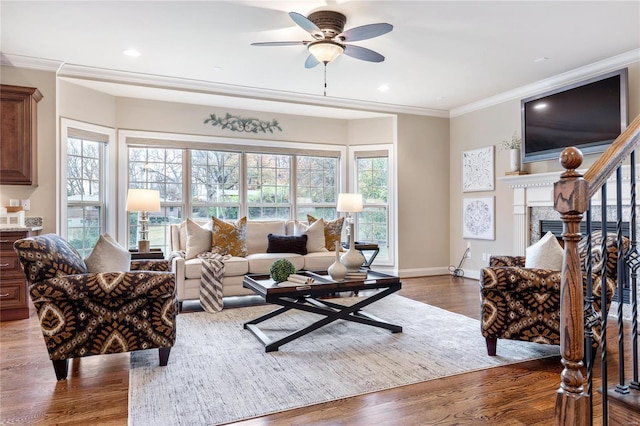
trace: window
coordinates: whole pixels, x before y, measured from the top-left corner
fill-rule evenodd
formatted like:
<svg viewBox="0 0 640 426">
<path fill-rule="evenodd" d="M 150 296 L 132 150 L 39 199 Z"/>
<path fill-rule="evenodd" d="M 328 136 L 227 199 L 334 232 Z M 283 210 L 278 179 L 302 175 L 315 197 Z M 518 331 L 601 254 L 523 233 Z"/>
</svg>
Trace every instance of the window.
<svg viewBox="0 0 640 426">
<path fill-rule="evenodd" d="M 179 223 L 187 217 L 201 223 L 207 223 L 212 216 L 228 220 L 236 220 L 244 216 L 251 220 L 297 219 L 306 220 L 307 214 L 332 220 L 337 217 L 336 208 L 337 194 L 340 190 L 340 175 L 346 173 L 346 164 L 340 160 L 346 156 L 346 147 L 316 145 L 309 151 L 309 145 L 271 141 L 267 147 L 262 142 L 181 135 L 171 135 L 171 139 L 160 139 L 168 136 L 136 131 L 120 131 L 121 156 L 129 161 L 122 162 L 122 173 L 128 175 L 128 188 L 141 188 L 158 189 L 161 194 L 162 213 L 149 213 L 149 238 L 151 247 L 159 247 L 169 252 L 170 237 L 168 224 Z M 120 217 L 126 223 L 121 232 L 121 238 L 128 239 L 130 246 L 135 247 L 138 241 L 139 221 L 137 211 Z M 122 195 L 119 200 L 124 206 L 126 195 Z"/>
<path fill-rule="evenodd" d="M 304 156 L 300 155 L 296 157 L 296 170 L 297 182 L 296 186 L 297 206 L 297 220 L 307 220 L 307 214 L 311 215 L 317 218 L 322 217 L 329 220 L 335 219 L 338 187 L 338 159 L 330 157 Z"/>
<path fill-rule="evenodd" d="M 61 173 L 63 185 L 60 194 L 61 215 L 60 213 L 59 231 L 78 251 L 83 258 L 89 255 L 101 234 L 107 232 L 115 233 L 115 216 L 109 211 L 115 192 L 115 185 L 109 185 L 109 177 L 113 171 L 109 169 L 109 142 L 113 137 L 113 130 L 85 123 L 64 119 L 61 122 L 61 140 L 65 142 L 61 146 Z"/>
<path fill-rule="evenodd" d="M 287 219 L 291 218 L 292 205 L 291 200 L 291 156 L 287 155 L 246 153 L 247 163 L 247 207 L 248 211 L 247 218 L 251 220 Z"/>
<path fill-rule="evenodd" d="M 150 246 L 154 248 L 165 248 L 169 246 L 169 229 L 168 224 L 181 222 L 183 207 L 183 149 L 177 149 L 138 147 L 130 147 L 128 151 L 129 163 L 129 188 L 157 189 L 160 193 L 161 207 L 161 212 L 149 212 L 148 217 L 148 226 Z M 129 212 L 128 222 L 129 226 L 129 246 L 136 246 L 140 229 L 139 212 Z"/>
<path fill-rule="evenodd" d="M 363 194 L 363 211 L 357 214 L 356 221 L 356 241 L 373 242 L 378 243 L 380 251 L 376 260 L 377 265 L 391 264 L 394 254 L 391 250 L 390 238 L 392 234 L 390 228 L 391 218 L 391 193 L 390 188 L 392 182 L 390 168 L 391 163 L 389 157 L 390 150 L 384 150 L 378 149 L 366 152 L 363 147 L 357 147 L 363 151 L 354 151 L 355 167 L 355 183 L 356 191 Z"/>
<path fill-rule="evenodd" d="M 207 220 L 213 216 L 223 219 L 238 219 L 240 207 L 241 179 L 241 157 L 240 153 L 199 150 L 191 150 L 191 184 L 192 218 Z"/>
</svg>

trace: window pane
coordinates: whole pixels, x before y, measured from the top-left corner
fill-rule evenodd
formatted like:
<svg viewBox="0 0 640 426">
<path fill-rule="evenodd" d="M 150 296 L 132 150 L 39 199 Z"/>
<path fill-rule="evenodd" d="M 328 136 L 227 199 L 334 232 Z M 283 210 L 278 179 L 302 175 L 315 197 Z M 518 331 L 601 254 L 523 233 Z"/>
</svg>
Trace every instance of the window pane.
<svg viewBox="0 0 640 426">
<path fill-rule="evenodd" d="M 338 158 L 303 156 L 301 155 L 296 157 L 296 170 L 297 180 L 296 184 L 297 202 L 297 212 L 296 217 L 300 220 L 306 220 L 306 215 L 310 214 L 316 217 L 322 217 L 329 220 L 336 218 L 337 186 Z"/>
<path fill-rule="evenodd" d="M 247 163 L 247 198 L 248 216 L 250 220 L 269 219 L 289 219 L 291 215 L 291 155 L 264 154 L 246 153 Z"/>
<path fill-rule="evenodd" d="M 100 234 L 104 232 L 104 201 L 106 184 L 103 180 L 105 165 L 106 167 L 105 143 L 75 138 L 67 138 L 67 174 L 66 178 L 67 198 L 67 238 L 83 257 L 87 256 L 93 248 Z"/>
<path fill-rule="evenodd" d="M 361 241 L 378 243 L 380 249 L 379 258 L 383 259 L 388 257 L 388 157 L 376 157 L 374 158 L 359 158 L 356 163 L 357 171 L 357 184 L 358 192 L 363 193 L 364 211 L 357 215 L 357 233 L 356 238 Z"/>
</svg>

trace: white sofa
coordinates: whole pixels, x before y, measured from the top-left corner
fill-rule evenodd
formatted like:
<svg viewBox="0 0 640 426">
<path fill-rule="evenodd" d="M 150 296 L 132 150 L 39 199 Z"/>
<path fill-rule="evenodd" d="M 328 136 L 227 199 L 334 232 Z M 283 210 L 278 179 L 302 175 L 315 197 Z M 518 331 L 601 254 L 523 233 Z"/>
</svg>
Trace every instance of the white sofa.
<svg viewBox="0 0 640 426">
<path fill-rule="evenodd" d="M 237 296 L 255 294 L 250 290 L 243 288 L 242 283 L 245 274 L 268 274 L 271 264 L 278 259 L 285 258 L 291 261 L 297 270 L 325 271 L 335 260 L 335 251 L 325 251 L 311 252 L 304 255 L 292 253 L 267 253 L 268 241 L 268 234 L 281 235 L 294 235 L 294 221 L 274 220 L 272 221 L 247 221 L 246 238 L 248 255 L 244 257 L 232 257 L 225 261 L 225 267 L 223 283 L 223 296 Z M 172 269 L 175 273 L 175 279 L 179 303 L 184 300 L 199 299 L 201 271 L 201 259 L 197 258 L 186 259 L 178 256 L 172 256 Z M 187 247 L 187 241 L 186 226 L 184 222 L 179 225 L 170 225 L 171 251 L 185 251 Z"/>
</svg>

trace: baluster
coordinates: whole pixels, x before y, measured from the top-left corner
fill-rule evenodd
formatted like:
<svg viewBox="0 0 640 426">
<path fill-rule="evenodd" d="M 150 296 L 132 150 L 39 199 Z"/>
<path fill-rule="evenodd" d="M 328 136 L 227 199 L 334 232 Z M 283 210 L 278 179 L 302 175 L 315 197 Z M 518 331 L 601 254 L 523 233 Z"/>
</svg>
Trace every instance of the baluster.
<svg viewBox="0 0 640 426">
<path fill-rule="evenodd" d="M 561 275 L 560 306 L 560 317 L 561 351 L 563 370 L 561 376 L 561 384 L 556 396 L 555 421 L 556 425 L 588 425 L 590 416 L 589 395 L 585 394 L 583 386 L 584 380 L 582 373 L 584 350 L 584 325 L 582 276 L 577 245 L 581 235 L 579 224 L 588 206 L 588 184 L 576 170 L 582 163 L 582 154 L 577 148 L 567 148 L 561 153 L 560 161 L 565 171 L 554 185 L 554 199 L 555 209 L 559 212 L 564 223 L 564 260 Z"/>
<path fill-rule="evenodd" d="M 632 333 L 631 337 L 633 373 L 633 378 L 630 383 L 630 387 L 636 390 L 640 390 L 640 384 L 638 374 L 638 323 L 637 300 L 637 271 L 640 266 L 640 253 L 638 252 L 636 220 L 636 174 L 635 151 L 630 154 L 630 207 L 631 211 L 630 216 L 630 246 L 625 258 L 627 264 L 630 270 L 630 281 L 632 320 Z"/>
<path fill-rule="evenodd" d="M 600 278 L 601 285 L 600 328 L 601 335 L 600 340 L 601 358 L 602 396 L 602 408 L 603 414 L 602 425 L 607 426 L 608 422 L 608 396 L 606 391 L 608 382 L 607 361 L 607 343 L 606 339 L 607 333 L 607 312 L 608 298 L 606 278 L 607 274 L 607 267 L 608 253 L 606 245 L 608 236 L 607 225 L 607 183 L 605 182 L 601 189 L 601 230 L 602 240 L 601 245 L 602 261 L 602 266 Z"/>
<path fill-rule="evenodd" d="M 594 358 L 593 347 L 593 327 L 598 323 L 598 315 L 594 307 L 592 266 L 592 207 L 591 200 L 589 200 L 589 207 L 586 213 L 586 274 L 586 287 L 584 305 L 585 331 L 585 356 L 587 377 L 586 380 L 587 387 L 586 392 L 589 397 L 589 406 L 592 413 L 593 410 L 593 362 Z M 589 419 L 589 425 L 594 424 L 591 415 Z"/>
<path fill-rule="evenodd" d="M 618 306 L 617 313 L 618 317 L 617 321 L 618 333 L 618 360 L 619 366 L 618 383 L 615 388 L 616 392 L 623 394 L 629 394 L 629 389 L 625 382 L 624 361 L 624 331 L 623 316 L 624 294 L 624 260 L 622 233 L 622 170 L 621 166 L 616 169 L 616 188 L 617 229 L 617 284 Z M 603 389 L 606 389 L 606 383 L 604 382 Z"/>
</svg>

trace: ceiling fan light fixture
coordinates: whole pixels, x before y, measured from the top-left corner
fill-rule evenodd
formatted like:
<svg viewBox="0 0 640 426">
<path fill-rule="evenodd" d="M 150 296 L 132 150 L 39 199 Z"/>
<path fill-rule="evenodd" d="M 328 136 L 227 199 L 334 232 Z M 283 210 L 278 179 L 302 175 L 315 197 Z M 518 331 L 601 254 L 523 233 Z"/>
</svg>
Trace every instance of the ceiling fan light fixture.
<svg viewBox="0 0 640 426">
<path fill-rule="evenodd" d="M 320 62 L 325 64 L 325 65 L 333 61 L 344 52 L 344 47 L 338 43 L 330 40 L 321 40 L 309 44 L 308 47 L 309 52 Z"/>
</svg>

